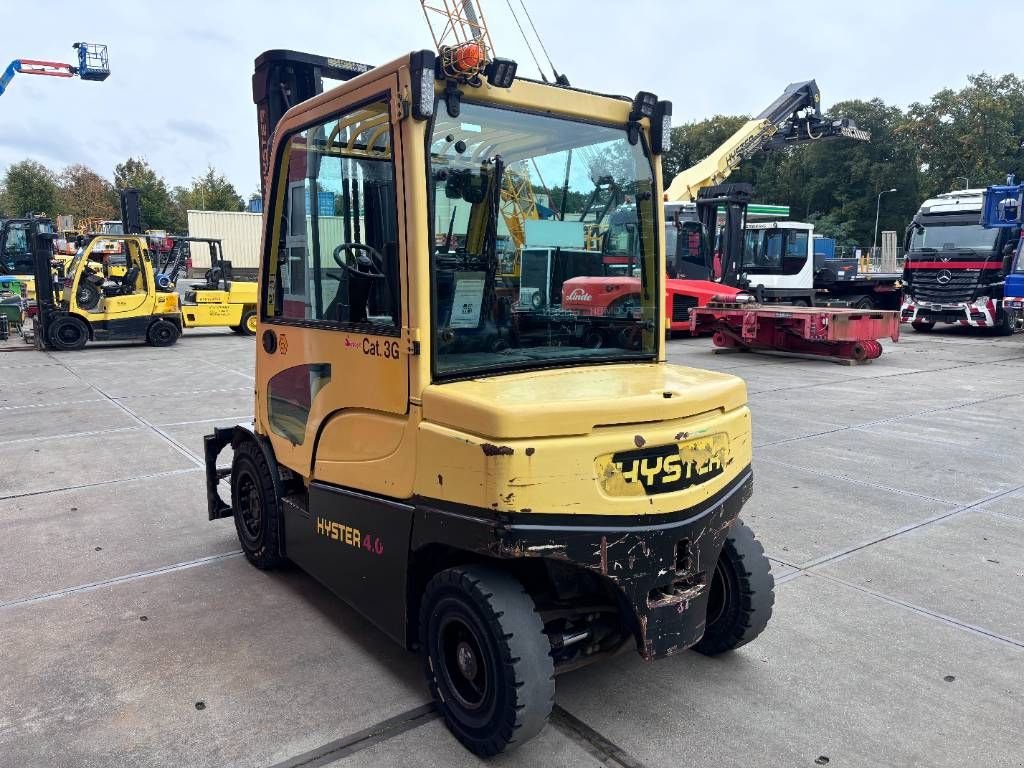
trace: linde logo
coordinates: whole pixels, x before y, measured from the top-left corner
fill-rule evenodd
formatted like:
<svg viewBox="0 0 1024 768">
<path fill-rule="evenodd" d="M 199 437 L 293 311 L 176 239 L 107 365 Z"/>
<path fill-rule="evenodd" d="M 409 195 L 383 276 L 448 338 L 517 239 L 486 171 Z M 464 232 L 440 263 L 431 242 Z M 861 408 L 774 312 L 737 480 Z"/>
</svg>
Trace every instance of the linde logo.
<svg viewBox="0 0 1024 768">
<path fill-rule="evenodd" d="M 588 302 L 592 301 L 592 295 L 588 293 L 582 288 L 574 288 L 566 299 L 570 301 Z"/>
</svg>

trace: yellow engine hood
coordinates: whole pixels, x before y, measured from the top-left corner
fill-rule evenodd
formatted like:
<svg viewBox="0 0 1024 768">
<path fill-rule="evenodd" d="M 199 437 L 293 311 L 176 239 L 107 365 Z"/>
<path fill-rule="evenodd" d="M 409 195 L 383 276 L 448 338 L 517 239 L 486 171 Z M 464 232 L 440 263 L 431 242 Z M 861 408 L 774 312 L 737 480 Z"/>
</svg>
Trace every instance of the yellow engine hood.
<svg viewBox="0 0 1024 768">
<path fill-rule="evenodd" d="M 596 366 L 517 373 L 427 386 L 422 395 L 422 412 L 424 421 L 496 440 L 589 434 L 596 427 L 680 419 L 720 409 L 726 411 L 743 406 L 747 400 L 745 383 L 735 376 L 668 364 L 633 364 Z"/>
</svg>

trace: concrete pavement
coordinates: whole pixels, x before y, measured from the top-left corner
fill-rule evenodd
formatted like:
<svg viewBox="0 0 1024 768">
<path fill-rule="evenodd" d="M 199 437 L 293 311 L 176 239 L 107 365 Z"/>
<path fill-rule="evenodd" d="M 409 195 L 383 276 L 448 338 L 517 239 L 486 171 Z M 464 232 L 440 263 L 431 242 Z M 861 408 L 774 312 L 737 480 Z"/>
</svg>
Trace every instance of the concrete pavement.
<svg viewBox="0 0 1024 768">
<path fill-rule="evenodd" d="M 1024 336 L 999 339 L 954 331 L 907 336 L 871 365 L 855 367 L 744 354 L 714 355 L 707 339 L 671 342 L 672 362 L 732 372 L 748 380 L 755 433 L 755 491 L 743 514 L 765 544 L 779 582 L 775 616 L 762 638 L 728 657 L 709 659 L 690 653 L 651 665 L 631 653 L 559 678 L 555 718 L 539 739 L 489 763 L 504 766 L 904 766 L 1024 766 L 1024 477 L 1019 456 L 1024 420 Z M 206 522 L 201 435 L 251 414 L 253 340 L 228 333 L 187 333 L 174 348 L 91 346 L 76 354 L 0 353 L 0 731 L 0 766 L 188 765 L 193 766 L 478 766 L 431 713 L 419 663 L 299 571 L 260 574 L 239 556 L 232 521 Z"/>
</svg>

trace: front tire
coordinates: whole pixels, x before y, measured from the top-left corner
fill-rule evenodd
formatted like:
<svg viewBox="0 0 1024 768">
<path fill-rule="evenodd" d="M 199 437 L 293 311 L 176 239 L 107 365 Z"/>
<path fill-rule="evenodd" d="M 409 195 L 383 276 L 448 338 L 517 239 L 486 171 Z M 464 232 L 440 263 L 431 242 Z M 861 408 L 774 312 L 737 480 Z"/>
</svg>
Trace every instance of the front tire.
<svg viewBox="0 0 1024 768">
<path fill-rule="evenodd" d="M 932 331 L 936 323 L 931 322 L 916 321 L 912 323 L 912 327 L 915 332 L 922 333 L 926 333 Z"/>
<path fill-rule="evenodd" d="M 281 541 L 283 529 L 281 505 L 271 474 L 271 468 L 259 446 L 250 440 L 244 442 L 235 449 L 231 474 L 231 496 L 236 530 L 243 553 L 249 562 L 261 570 L 270 570 L 281 566 L 287 560 L 281 553 Z"/>
<path fill-rule="evenodd" d="M 1005 337 L 1013 335 L 1015 328 L 1013 314 L 1005 309 L 1000 308 L 999 313 L 999 323 L 993 327 L 993 332 L 995 336 Z"/>
<path fill-rule="evenodd" d="M 771 616 L 774 602 L 774 579 L 770 571 L 770 564 L 762 546 L 753 533 L 741 520 L 737 519 L 728 534 L 711 580 L 707 616 L 707 624 L 704 636 L 694 647 L 700 653 L 713 656 L 738 648 L 755 639 L 766 627 Z"/>
<path fill-rule="evenodd" d="M 60 351 L 76 351 L 82 349 L 87 343 L 89 336 L 89 330 L 87 324 L 79 318 L 71 315 L 66 315 L 57 318 L 52 322 L 47 330 L 48 341 L 53 348 Z"/>
<path fill-rule="evenodd" d="M 554 694 L 553 663 L 550 644 L 532 598 L 515 577 L 491 567 L 474 565 L 444 570 L 433 577 L 426 587 L 420 613 L 420 640 L 430 692 L 449 729 L 468 750 L 484 758 L 523 744 L 542 730 L 552 709 Z"/>
</svg>

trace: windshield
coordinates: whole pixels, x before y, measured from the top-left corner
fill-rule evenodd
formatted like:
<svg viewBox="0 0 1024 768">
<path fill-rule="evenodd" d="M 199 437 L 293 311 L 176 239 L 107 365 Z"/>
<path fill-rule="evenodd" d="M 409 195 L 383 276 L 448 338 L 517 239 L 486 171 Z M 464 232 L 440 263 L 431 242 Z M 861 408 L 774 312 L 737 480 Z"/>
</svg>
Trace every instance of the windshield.
<svg viewBox="0 0 1024 768">
<path fill-rule="evenodd" d="M 911 251 L 968 249 L 980 251 L 992 251 L 999 233 L 999 229 L 985 229 L 979 224 L 929 224 L 914 227 L 911 238 L 910 247 Z"/>
<path fill-rule="evenodd" d="M 3 237 L 2 248 L 2 257 L 0 261 L 4 273 L 13 275 L 30 274 L 34 271 L 28 240 L 28 226 L 24 224 L 12 224 L 7 227 Z"/>
<path fill-rule="evenodd" d="M 441 101 L 431 137 L 429 173 L 435 243 L 431 264 L 435 369 L 440 376 L 588 362 L 649 359 L 657 350 L 657 246 L 654 229 L 653 171 L 642 142 L 630 145 L 625 127 L 610 127 L 465 103 L 458 118 L 450 118 Z"/>
<path fill-rule="evenodd" d="M 808 259 L 808 240 L 809 232 L 805 230 L 779 228 L 761 229 L 746 229 L 742 264 L 745 271 L 760 273 L 798 274 Z"/>
</svg>

